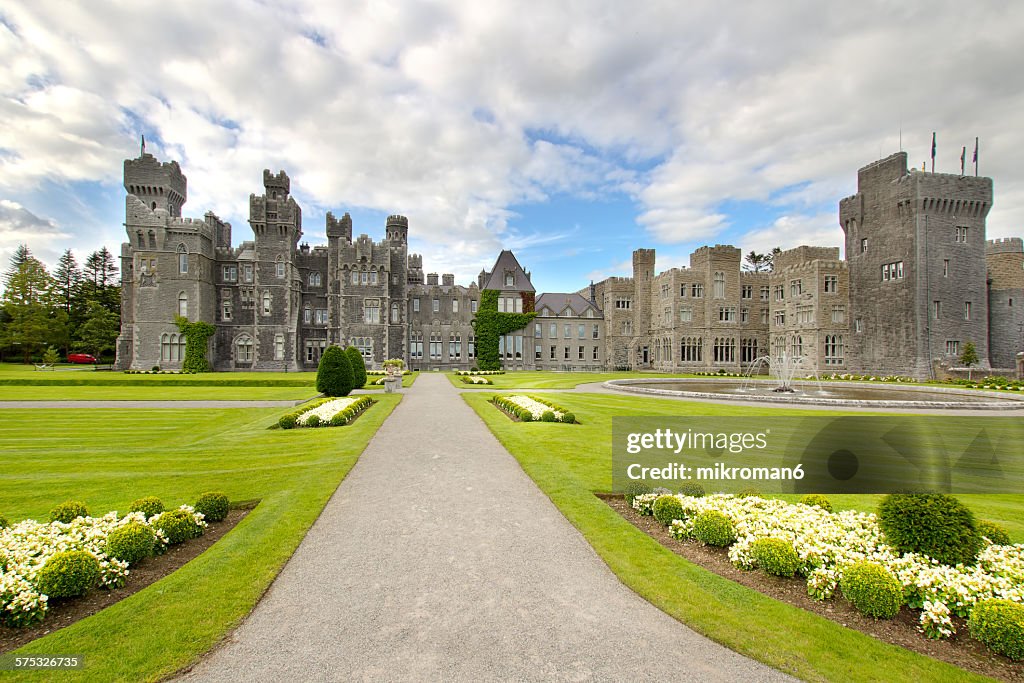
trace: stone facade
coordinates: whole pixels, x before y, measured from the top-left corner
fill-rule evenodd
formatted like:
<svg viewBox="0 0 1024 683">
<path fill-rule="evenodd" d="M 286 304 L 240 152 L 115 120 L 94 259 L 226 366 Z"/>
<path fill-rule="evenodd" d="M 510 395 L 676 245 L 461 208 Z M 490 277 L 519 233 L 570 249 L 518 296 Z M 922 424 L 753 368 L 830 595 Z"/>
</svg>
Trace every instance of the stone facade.
<svg viewBox="0 0 1024 683">
<path fill-rule="evenodd" d="M 327 246 L 302 245 L 302 212 L 291 194 L 288 174 L 263 171 L 263 193 L 249 196 L 252 239 L 232 247 L 231 225 L 209 212 L 201 219 L 181 218 L 188 183 L 176 162 L 162 163 L 146 153 L 124 163 L 127 243 L 122 246 L 122 333 L 117 343 L 119 368 L 180 368 L 186 346 L 173 321 L 179 315 L 216 324 L 209 357 L 216 370 L 314 370 L 326 345 L 356 345 L 370 367 L 395 357 L 420 370 L 468 369 L 476 365 L 474 319 L 483 289 L 498 291 L 499 311 L 539 313 L 533 323 L 500 339 L 499 353 L 506 369 L 584 370 L 645 369 L 674 372 L 743 372 L 761 357 L 799 356 L 807 371 L 892 373 L 928 378 L 938 366 L 950 367 L 967 341 L 975 343 L 983 368 L 1013 369 L 1024 340 L 1024 242 L 1018 238 L 985 242 L 985 218 L 993 200 L 991 179 L 908 171 L 905 153 L 897 154 L 859 169 L 857 194 L 840 202 L 839 218 L 846 235 L 846 261 L 839 259 L 839 248 L 803 246 L 776 254 L 771 272 L 744 271 L 740 249 L 727 245 L 703 246 L 692 253 L 689 267 L 656 272 L 654 249 L 634 250 L 632 277 L 609 278 L 572 293 L 536 294 L 529 274 L 510 251 L 501 251 L 493 267 L 467 286 L 456 285 L 452 274 L 424 273 L 421 255 L 408 253 L 409 220 L 396 214 L 387 218 L 383 240 L 354 235 L 351 216 L 326 214 Z"/>
</svg>

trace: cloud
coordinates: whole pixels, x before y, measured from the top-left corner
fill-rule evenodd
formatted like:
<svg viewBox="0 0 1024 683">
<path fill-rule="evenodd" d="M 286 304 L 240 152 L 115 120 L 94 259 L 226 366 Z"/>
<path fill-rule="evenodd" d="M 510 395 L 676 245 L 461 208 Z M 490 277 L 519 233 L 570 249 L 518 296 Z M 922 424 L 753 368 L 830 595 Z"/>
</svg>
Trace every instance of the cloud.
<svg viewBox="0 0 1024 683">
<path fill-rule="evenodd" d="M 742 248 L 744 254 L 754 251 L 761 253 L 769 253 L 775 246 L 785 250 L 803 245 L 840 247 L 840 253 L 844 252 L 845 234 L 839 226 L 836 214 L 825 212 L 813 215 L 799 214 L 781 216 L 768 225 L 754 229 L 742 235 L 737 244 Z"/>
<path fill-rule="evenodd" d="M 66 240 L 72 236 L 60 227 L 51 219 L 38 216 L 16 202 L 0 198 L 0 261 L 5 271 L 16 248 L 23 243 L 29 245 L 34 256 L 49 265 L 55 264 L 64 249 Z"/>
</svg>

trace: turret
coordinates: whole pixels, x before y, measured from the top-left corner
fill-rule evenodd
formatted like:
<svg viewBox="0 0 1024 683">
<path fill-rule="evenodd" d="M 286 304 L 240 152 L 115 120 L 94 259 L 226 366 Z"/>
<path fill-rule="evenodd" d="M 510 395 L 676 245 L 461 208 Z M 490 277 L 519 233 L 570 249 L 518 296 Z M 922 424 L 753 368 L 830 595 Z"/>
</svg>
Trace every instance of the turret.
<svg viewBox="0 0 1024 683">
<path fill-rule="evenodd" d="M 407 243 L 408 237 L 408 220 L 405 216 L 399 215 L 392 215 L 387 218 L 386 225 L 386 239 L 402 243 Z"/>
<path fill-rule="evenodd" d="M 326 234 L 328 238 L 338 238 L 350 243 L 352 239 L 352 220 L 350 215 L 347 211 L 339 221 L 330 211 L 326 216 Z"/>
<path fill-rule="evenodd" d="M 181 217 L 181 206 L 187 201 L 187 180 L 176 161 L 161 163 L 151 154 L 143 152 L 139 158 L 124 160 L 123 179 L 125 190 L 136 197 L 152 211 L 165 210 L 170 217 Z"/>
<path fill-rule="evenodd" d="M 263 169 L 263 184 L 265 188 L 265 194 L 268 199 L 286 200 L 290 192 L 290 180 L 287 174 L 282 170 L 276 174 L 272 174 L 269 169 Z"/>
</svg>

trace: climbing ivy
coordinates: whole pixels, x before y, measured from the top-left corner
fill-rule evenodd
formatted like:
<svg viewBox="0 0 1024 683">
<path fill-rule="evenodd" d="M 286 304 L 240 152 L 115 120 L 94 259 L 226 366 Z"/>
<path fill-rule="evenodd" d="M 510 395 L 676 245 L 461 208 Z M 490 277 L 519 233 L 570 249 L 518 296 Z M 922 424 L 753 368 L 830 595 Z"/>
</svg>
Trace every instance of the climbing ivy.
<svg viewBox="0 0 1024 683">
<path fill-rule="evenodd" d="M 523 329 L 536 316 L 536 312 L 514 313 L 503 313 L 498 311 L 499 290 L 483 290 L 476 315 L 472 323 L 475 330 L 477 365 L 481 370 L 497 370 L 501 368 L 498 346 L 499 337 L 519 329 Z M 532 308 L 532 302 L 525 302 L 528 308 Z"/>
<path fill-rule="evenodd" d="M 212 324 L 200 321 L 190 322 L 184 317 L 178 316 L 175 321 L 179 331 L 185 335 L 186 339 L 185 357 L 182 366 L 182 371 L 197 373 L 210 371 L 210 367 L 206 357 L 209 337 L 215 333 L 216 329 Z"/>
</svg>

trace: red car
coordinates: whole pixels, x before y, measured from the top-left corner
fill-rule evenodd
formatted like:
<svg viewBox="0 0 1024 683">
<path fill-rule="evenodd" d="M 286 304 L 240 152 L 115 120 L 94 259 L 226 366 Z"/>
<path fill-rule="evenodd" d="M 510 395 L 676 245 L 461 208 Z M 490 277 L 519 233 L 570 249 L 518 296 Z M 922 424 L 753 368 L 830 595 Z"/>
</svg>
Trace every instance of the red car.
<svg viewBox="0 0 1024 683">
<path fill-rule="evenodd" d="M 99 362 L 97 358 L 90 354 L 80 353 L 73 353 L 68 355 L 68 363 L 87 364 L 95 364 Z"/>
</svg>

